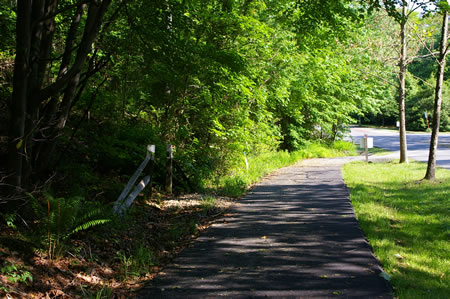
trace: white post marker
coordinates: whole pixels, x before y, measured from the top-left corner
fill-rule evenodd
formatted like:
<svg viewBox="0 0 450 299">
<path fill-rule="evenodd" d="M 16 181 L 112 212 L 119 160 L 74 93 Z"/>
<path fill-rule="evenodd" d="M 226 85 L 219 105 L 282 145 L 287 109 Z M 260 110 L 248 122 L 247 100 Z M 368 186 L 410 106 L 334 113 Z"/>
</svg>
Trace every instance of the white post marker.
<svg viewBox="0 0 450 299">
<path fill-rule="evenodd" d="M 155 145 L 151 144 L 153 145 L 148 145 L 147 147 L 147 151 L 151 153 L 152 155 L 152 160 L 154 159 L 155 151 Z"/>
<path fill-rule="evenodd" d="M 364 148 L 365 152 L 366 160 L 367 163 L 368 161 L 368 150 L 369 148 L 373 148 L 373 137 L 368 137 L 367 133 L 366 135 L 365 133 L 364 138 L 360 139 L 360 148 Z"/>
<path fill-rule="evenodd" d="M 366 134 L 365 133 L 364 140 L 365 153 L 366 159 L 366 163 L 368 163 L 368 141 L 367 143 L 368 139 L 368 135 Z"/>
<path fill-rule="evenodd" d="M 246 156 L 246 154 L 247 153 L 243 152 L 244 156 L 244 159 L 246 167 L 247 172 L 248 174 L 249 169 L 249 165 L 248 160 Z"/>
<path fill-rule="evenodd" d="M 172 193 L 172 179 L 173 171 L 172 167 L 173 153 L 173 146 L 170 144 L 166 144 L 166 192 L 170 194 Z"/>
</svg>

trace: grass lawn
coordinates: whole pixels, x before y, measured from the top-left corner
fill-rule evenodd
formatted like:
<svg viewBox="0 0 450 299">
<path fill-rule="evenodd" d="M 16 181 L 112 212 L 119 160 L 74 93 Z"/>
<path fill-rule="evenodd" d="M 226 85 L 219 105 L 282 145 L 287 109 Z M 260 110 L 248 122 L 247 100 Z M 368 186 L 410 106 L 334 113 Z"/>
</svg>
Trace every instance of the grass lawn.
<svg viewBox="0 0 450 299">
<path fill-rule="evenodd" d="M 373 147 L 368 150 L 369 154 L 374 154 L 372 155 L 380 156 L 387 155 L 392 153 L 392 151 L 389 151 L 385 149 L 377 147 Z M 364 153 L 364 152 L 365 151 L 361 152 Z"/>
<path fill-rule="evenodd" d="M 358 162 L 344 165 L 344 179 L 351 192 L 351 200 L 362 229 L 369 240 L 376 255 L 383 265 L 384 269 L 390 276 L 395 296 L 399 298 L 450 298 L 450 210 L 450 171 L 442 169 L 437 170 L 437 182 L 420 181 L 425 176 L 426 164 L 421 163 L 399 164 L 395 162 L 366 164 L 362 162 Z"/>
</svg>

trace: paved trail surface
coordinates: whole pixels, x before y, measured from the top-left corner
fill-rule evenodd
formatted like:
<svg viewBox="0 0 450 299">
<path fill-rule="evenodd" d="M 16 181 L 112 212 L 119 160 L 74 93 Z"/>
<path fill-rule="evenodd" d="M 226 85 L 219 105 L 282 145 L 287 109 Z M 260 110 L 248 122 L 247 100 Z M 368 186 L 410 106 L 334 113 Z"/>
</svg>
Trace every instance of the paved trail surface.
<svg viewBox="0 0 450 299">
<path fill-rule="evenodd" d="M 192 247 L 185 249 L 163 273 L 140 292 L 138 298 L 196 298 L 229 296 L 234 297 L 350 298 L 392 298 L 390 285 L 380 275 L 381 269 L 361 231 L 349 199 L 349 193 L 342 180 L 341 168 L 345 159 L 312 159 L 291 167 L 284 168 L 266 178 L 233 207 L 226 217 L 220 219 L 198 238 Z"/>
</svg>

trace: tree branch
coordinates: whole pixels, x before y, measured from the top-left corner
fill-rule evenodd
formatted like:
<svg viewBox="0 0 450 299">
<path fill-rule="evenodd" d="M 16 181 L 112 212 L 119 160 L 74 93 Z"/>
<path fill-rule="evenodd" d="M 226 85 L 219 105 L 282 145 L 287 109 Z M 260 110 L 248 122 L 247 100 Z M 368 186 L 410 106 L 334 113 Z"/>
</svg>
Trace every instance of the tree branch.
<svg viewBox="0 0 450 299">
<path fill-rule="evenodd" d="M 41 90 L 38 97 L 39 101 L 43 101 L 63 89 L 65 85 L 77 75 L 78 75 L 85 62 L 91 48 L 92 44 L 98 33 L 105 13 L 112 0 L 103 0 L 99 5 L 92 3 L 89 7 L 88 14 L 83 34 L 75 60 L 71 68 L 57 80 L 52 84 Z"/>
<path fill-rule="evenodd" d="M 429 54 L 428 56 L 432 56 L 436 59 L 434 60 L 438 60 L 438 58 L 434 55 L 437 54 L 438 54 L 438 52 L 434 52 L 429 48 L 427 44 L 417 32 L 417 31 L 408 21 L 407 25 L 412 28 L 412 29 L 414 33 L 418 38 L 419 40 L 422 44 L 424 48 L 426 48 Z M 420 57 L 419 57 L 417 58 L 422 58 Z M 413 60 L 409 61 L 412 62 L 412 61 Z M 425 58 L 424 56 L 423 58 Z M 414 59 L 413 57 L 412 59 Z"/>
<path fill-rule="evenodd" d="M 439 54 L 439 52 L 434 52 L 432 53 L 431 53 L 423 55 L 415 56 L 411 57 L 407 60 L 407 64 L 408 64 L 415 60 L 415 59 L 419 59 L 426 58 L 431 56 L 435 57 L 436 54 Z"/>
<path fill-rule="evenodd" d="M 69 140 L 71 141 L 74 137 L 76 133 L 81 126 L 84 120 L 87 116 L 93 105 L 95 99 L 97 95 L 99 90 L 104 84 L 107 80 L 107 77 L 105 77 L 102 81 L 96 88 L 94 92 L 91 96 L 87 109 L 85 111 L 83 116 L 75 127 Z"/>
<path fill-rule="evenodd" d="M 50 12 L 39 18 L 32 23 L 32 28 L 38 24 L 39 23 L 51 18 L 53 18 L 62 13 L 66 11 L 74 8 L 78 6 L 92 2 L 92 0 L 82 0 L 67 6 L 58 10 L 51 12 Z"/>
</svg>

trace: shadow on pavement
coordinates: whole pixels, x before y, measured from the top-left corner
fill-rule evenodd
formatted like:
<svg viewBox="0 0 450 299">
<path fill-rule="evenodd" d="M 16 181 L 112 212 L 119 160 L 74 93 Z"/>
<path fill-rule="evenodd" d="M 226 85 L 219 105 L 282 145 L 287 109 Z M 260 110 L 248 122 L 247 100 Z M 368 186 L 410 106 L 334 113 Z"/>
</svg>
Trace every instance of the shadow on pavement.
<svg viewBox="0 0 450 299">
<path fill-rule="evenodd" d="M 240 297 L 292 297 L 325 298 L 329 297 L 392 298 L 390 285 L 380 275 L 381 269 L 361 231 L 348 198 L 349 194 L 341 178 L 340 167 L 329 167 L 311 168 L 291 167 L 258 185 L 244 198 L 194 243 L 192 247 L 186 249 L 149 286 L 142 290 L 138 297 L 142 298 L 207 297 L 225 296 Z"/>
</svg>

